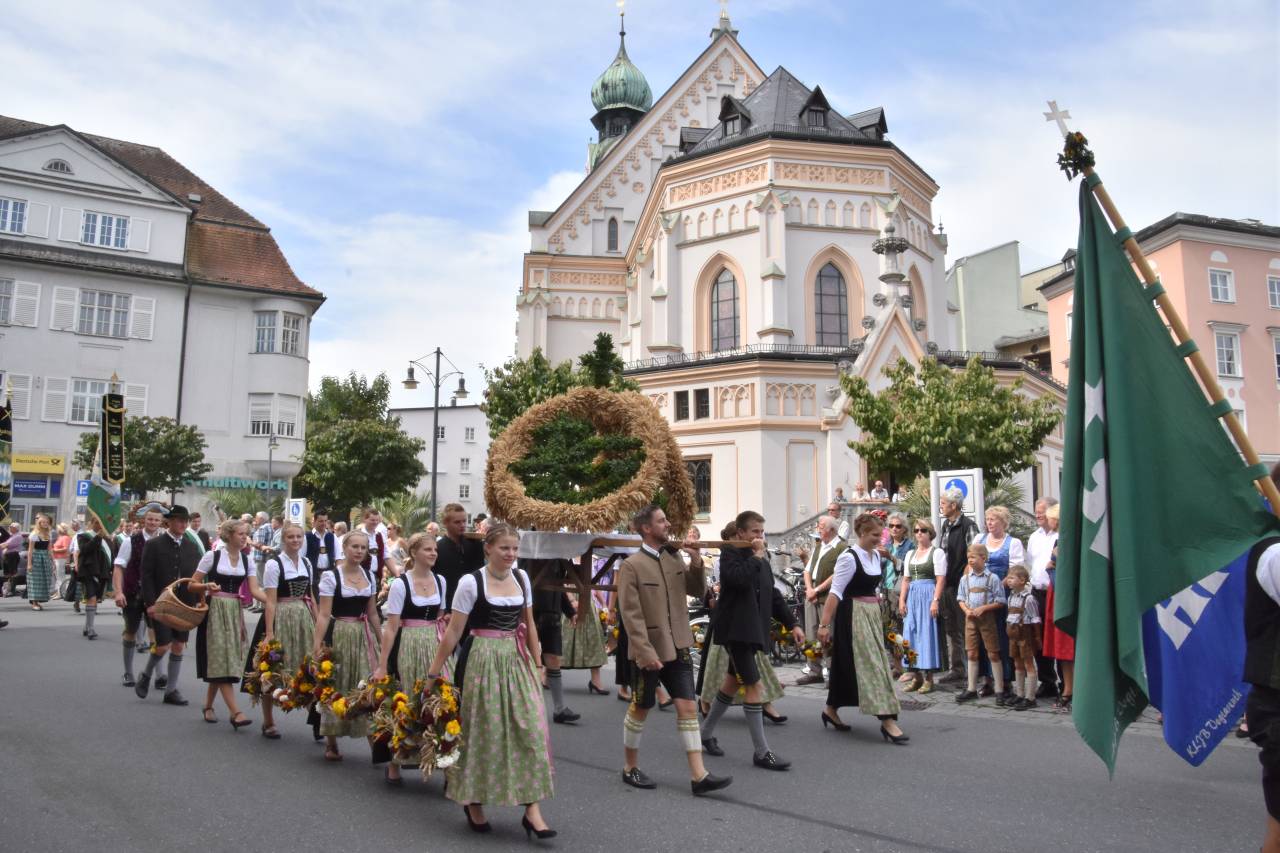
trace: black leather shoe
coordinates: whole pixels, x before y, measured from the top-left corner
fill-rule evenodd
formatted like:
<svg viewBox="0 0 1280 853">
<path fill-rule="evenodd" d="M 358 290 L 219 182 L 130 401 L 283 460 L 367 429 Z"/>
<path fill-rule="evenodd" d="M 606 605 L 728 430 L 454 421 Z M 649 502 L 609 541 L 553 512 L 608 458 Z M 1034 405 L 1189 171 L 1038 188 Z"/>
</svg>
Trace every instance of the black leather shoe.
<svg viewBox="0 0 1280 853">
<path fill-rule="evenodd" d="M 733 781 L 732 777 L 718 777 L 708 772 L 701 780 L 691 781 L 691 787 L 693 795 L 698 796 L 702 796 L 720 790 L 729 786 Z"/>
<path fill-rule="evenodd" d="M 1051 698 L 1056 698 L 1058 695 L 1058 691 L 1055 685 L 1047 682 L 1042 682 L 1036 692 L 1036 699 Z"/>
<path fill-rule="evenodd" d="M 185 699 L 177 689 L 164 693 L 163 703 L 178 706 L 185 706 L 189 704 L 189 701 Z"/>
<path fill-rule="evenodd" d="M 167 675 L 162 673 L 156 676 L 155 681 L 155 687 L 159 690 L 165 690 L 168 682 Z"/>
<path fill-rule="evenodd" d="M 965 690 L 955 695 L 955 701 L 961 704 L 969 702 L 977 699 L 979 694 L 975 691 Z"/>
<path fill-rule="evenodd" d="M 581 715 L 566 707 L 563 711 L 553 713 L 553 722 L 560 724 L 564 724 L 573 723 L 579 720 Z"/>
<path fill-rule="evenodd" d="M 652 789 L 656 788 L 656 783 L 654 782 L 638 768 L 633 768 L 622 772 L 622 780 L 630 786 L 640 789 Z"/>
<path fill-rule="evenodd" d="M 768 751 L 762 756 L 753 756 L 753 764 L 758 767 L 765 769 L 777 771 L 784 771 L 789 769 L 791 763 L 778 757 L 772 751 Z"/>
<path fill-rule="evenodd" d="M 984 684 L 979 687 L 978 694 L 981 697 L 990 697 L 994 695 L 995 692 L 992 684 Z"/>
<path fill-rule="evenodd" d="M 704 752 L 715 757 L 723 757 L 725 753 L 718 743 L 717 739 L 715 737 L 702 739 L 702 744 Z"/>
<path fill-rule="evenodd" d="M 138 698 L 145 699 L 149 692 L 151 675 L 144 671 L 137 678 L 134 690 Z"/>
<path fill-rule="evenodd" d="M 122 680 L 122 686 L 127 687 L 134 687 L 136 682 L 134 678 L 129 673 L 124 673 Z"/>
</svg>

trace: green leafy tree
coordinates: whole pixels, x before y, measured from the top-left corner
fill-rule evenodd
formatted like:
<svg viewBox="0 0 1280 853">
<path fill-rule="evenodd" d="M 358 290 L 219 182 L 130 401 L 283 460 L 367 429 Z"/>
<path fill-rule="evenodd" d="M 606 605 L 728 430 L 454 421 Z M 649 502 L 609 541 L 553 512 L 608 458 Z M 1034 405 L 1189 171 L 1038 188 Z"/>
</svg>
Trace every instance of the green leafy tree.
<svg viewBox="0 0 1280 853">
<path fill-rule="evenodd" d="M 336 517 L 344 517 L 353 508 L 407 490 L 417 483 L 426 471 L 417 456 L 425 448 L 425 442 L 406 433 L 400 426 L 400 419 L 389 413 L 390 384 L 385 374 L 381 374 L 371 383 L 353 372 L 345 378 L 323 377 L 318 392 L 307 397 L 308 430 L 301 470 L 295 483 L 300 494 L 311 499 L 313 504 L 331 509 Z"/>
<path fill-rule="evenodd" d="M 399 524 L 403 536 L 407 538 L 415 533 L 423 531 L 431 520 L 430 514 L 431 494 L 429 490 L 414 492 L 406 490 L 402 492 L 373 501 L 372 505 L 377 508 L 387 522 Z"/>
<path fill-rule="evenodd" d="M 271 515 L 283 515 L 285 495 L 280 491 L 275 491 L 269 502 L 267 494 L 252 488 L 217 488 L 206 491 L 207 500 L 229 517 L 238 517 L 246 513 L 255 514 L 261 510 Z M 210 531 L 214 525 L 210 525 Z"/>
<path fill-rule="evenodd" d="M 1022 385 L 1021 377 L 1008 387 L 996 381 L 995 371 L 975 356 L 963 370 L 953 370 L 928 357 L 921 362 L 919 372 L 904 358 L 883 371 L 891 384 L 880 392 L 873 392 L 864 378 L 845 374 L 840 381 L 848 397 L 847 413 L 862 430 L 863 440 L 848 443 L 867 463 L 870 470 L 893 470 L 902 481 L 936 469 L 981 467 L 986 477 L 996 481 L 1032 466 L 1035 453 L 1063 416 L 1052 398 L 1031 399 L 1017 391 Z"/>
<path fill-rule="evenodd" d="M 509 424 L 531 407 L 579 386 L 603 387 L 613 390 L 639 390 L 639 386 L 623 376 L 623 362 L 614 349 L 612 337 L 605 332 L 596 336 L 593 350 L 579 357 L 580 368 L 576 370 L 568 359 L 553 366 L 539 347 L 526 359 L 512 358 L 498 368 L 485 370 L 486 388 L 482 408 L 488 420 L 490 436 L 496 439 Z"/>
<path fill-rule="evenodd" d="M 179 423 L 171 417 L 126 417 L 124 428 L 126 476 L 122 487 L 124 491 L 140 496 L 152 492 L 167 492 L 182 490 L 188 481 L 202 479 L 211 472 L 212 466 L 205 461 L 206 441 L 201 431 L 193 425 Z M 92 471 L 99 433 L 92 431 L 81 434 L 72 462 L 87 473 Z"/>
</svg>

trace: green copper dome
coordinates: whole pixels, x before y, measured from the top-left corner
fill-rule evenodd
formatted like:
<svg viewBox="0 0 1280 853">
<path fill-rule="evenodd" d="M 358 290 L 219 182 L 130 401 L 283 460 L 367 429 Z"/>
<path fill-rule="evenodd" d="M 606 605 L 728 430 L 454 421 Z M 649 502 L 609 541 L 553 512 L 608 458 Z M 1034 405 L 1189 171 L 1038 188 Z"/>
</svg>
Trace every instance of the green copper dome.
<svg viewBox="0 0 1280 853">
<path fill-rule="evenodd" d="M 592 101 L 597 111 L 613 108 L 630 108 L 644 112 L 649 110 L 652 105 L 652 93 L 650 87 L 641 71 L 630 61 L 625 49 L 625 32 L 617 54 L 612 63 L 593 84 L 591 92 Z"/>
</svg>

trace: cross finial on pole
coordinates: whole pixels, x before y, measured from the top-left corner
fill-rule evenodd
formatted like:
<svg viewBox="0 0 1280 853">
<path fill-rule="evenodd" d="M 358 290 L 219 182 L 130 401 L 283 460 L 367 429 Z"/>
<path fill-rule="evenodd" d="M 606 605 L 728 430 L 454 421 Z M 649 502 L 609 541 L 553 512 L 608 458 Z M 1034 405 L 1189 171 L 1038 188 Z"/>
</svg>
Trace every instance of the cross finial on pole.
<svg viewBox="0 0 1280 853">
<path fill-rule="evenodd" d="M 729 5 L 729 0 L 719 0 L 719 4 L 721 9 L 720 16 L 721 19 L 729 19 L 728 7 Z"/>
<path fill-rule="evenodd" d="M 1043 113 L 1047 122 L 1056 122 L 1059 128 L 1060 135 L 1065 136 L 1070 132 L 1065 120 L 1071 118 L 1069 110 L 1059 110 L 1056 100 L 1050 100 L 1047 103 L 1050 108 L 1050 112 Z"/>
</svg>

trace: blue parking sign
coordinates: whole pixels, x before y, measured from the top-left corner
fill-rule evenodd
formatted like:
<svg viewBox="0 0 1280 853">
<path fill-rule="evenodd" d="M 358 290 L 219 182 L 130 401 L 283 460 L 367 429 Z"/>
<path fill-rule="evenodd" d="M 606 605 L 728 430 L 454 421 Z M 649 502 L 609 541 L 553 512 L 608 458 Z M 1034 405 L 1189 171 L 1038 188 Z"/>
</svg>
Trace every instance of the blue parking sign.
<svg viewBox="0 0 1280 853">
<path fill-rule="evenodd" d="M 87 498 L 89 494 L 91 482 L 90 480 L 77 480 L 76 491 L 76 498 Z"/>
</svg>

